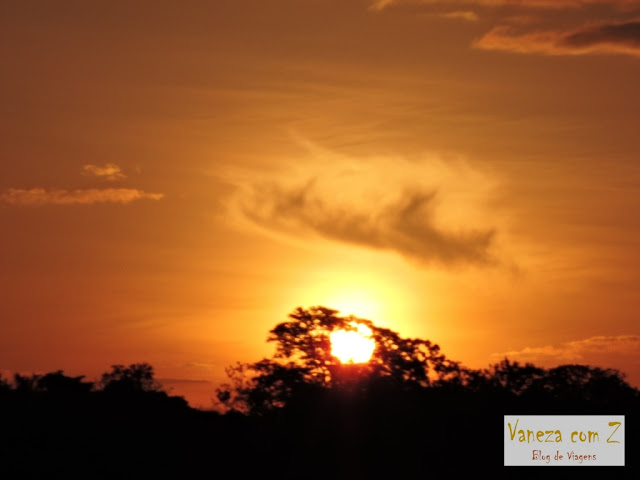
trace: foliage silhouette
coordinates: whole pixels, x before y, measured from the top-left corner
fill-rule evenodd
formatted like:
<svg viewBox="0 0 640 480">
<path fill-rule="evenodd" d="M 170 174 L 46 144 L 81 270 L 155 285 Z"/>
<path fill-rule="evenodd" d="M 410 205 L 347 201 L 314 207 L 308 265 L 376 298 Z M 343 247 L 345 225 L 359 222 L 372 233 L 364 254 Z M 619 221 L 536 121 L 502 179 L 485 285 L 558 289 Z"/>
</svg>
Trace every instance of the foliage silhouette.
<svg viewBox="0 0 640 480">
<path fill-rule="evenodd" d="M 638 417 L 640 398 L 638 391 L 625 382 L 623 374 L 615 370 L 579 365 L 566 365 L 547 369 L 506 359 L 485 369 L 471 369 L 447 358 L 434 343 L 427 340 L 403 338 L 395 332 L 375 326 L 371 321 L 347 316 L 325 307 L 313 307 L 308 309 L 298 308 L 269 332 L 268 341 L 275 343 L 275 355 L 253 363 L 238 363 L 227 370 L 230 382 L 217 389 L 218 402 L 232 419 L 241 414 L 255 425 L 265 422 L 282 450 L 270 454 L 284 462 L 280 475 L 294 477 L 309 474 L 308 465 L 312 465 L 317 478 L 374 478 L 431 475 L 435 472 L 464 473 L 493 472 L 502 477 L 503 414 L 627 414 L 627 432 L 639 433 Z M 365 364 L 343 365 L 331 355 L 330 333 L 337 329 L 355 329 L 354 322 L 364 324 L 371 330 L 376 346 L 371 360 Z M 519 478 L 560 478 L 564 473 L 522 469 L 517 474 Z M 583 470 L 580 478 L 601 478 L 604 471 Z M 616 472 L 615 478 L 635 478 L 635 468 Z M 326 464 L 325 470 L 318 462 L 319 455 Z"/>
<path fill-rule="evenodd" d="M 169 397 L 154 378 L 154 368 L 148 364 L 115 365 L 95 383 L 66 375 L 60 370 L 42 375 L 15 375 L 12 383 L 0 379 L 0 472 L 3 478 L 153 478 L 158 477 L 201 478 L 203 473 L 233 465 L 233 474 L 240 477 L 368 479 L 434 476 L 439 473 L 455 478 L 487 472 L 501 478 L 507 473 L 520 478 L 567 478 L 567 469 L 522 469 L 506 472 L 502 464 L 503 414 L 626 414 L 626 439 L 633 448 L 640 435 L 639 392 L 627 384 L 618 371 L 579 365 L 568 365 L 547 369 L 506 359 L 483 370 L 468 369 L 444 356 L 437 345 L 425 340 L 401 338 L 397 333 L 324 307 L 297 308 L 286 321 L 273 327 L 267 338 L 276 345 L 274 357 L 230 367 L 231 383 L 218 389 L 218 399 L 228 410 L 226 414 L 189 408 L 182 397 Z M 331 354 L 328 334 L 337 328 L 352 329 L 354 321 L 368 325 L 377 344 L 372 360 L 366 364 L 342 365 Z M 629 454 L 627 469 L 580 469 L 580 478 L 639 478 L 635 457 Z"/>
<path fill-rule="evenodd" d="M 9 392 L 11 390 L 11 386 L 9 382 L 7 380 L 3 379 L 1 373 L 0 376 L 0 394 Z"/>
<path fill-rule="evenodd" d="M 327 392 L 338 395 L 349 389 L 351 396 L 356 389 L 370 401 L 372 392 L 415 393 L 435 392 L 468 395 L 474 394 L 510 402 L 514 407 L 540 402 L 559 407 L 560 403 L 578 405 L 587 403 L 604 406 L 613 399 L 627 401 L 638 397 L 638 391 L 625 382 L 623 374 L 616 370 L 596 368 L 582 365 L 566 365 L 546 370 L 531 364 L 522 364 L 506 359 L 485 369 L 469 369 L 441 354 L 439 346 L 427 340 L 403 338 L 396 332 L 375 326 L 372 321 L 351 316 L 340 316 L 336 310 L 318 306 L 307 309 L 299 307 L 290 314 L 288 320 L 277 325 L 269 332 L 268 341 L 275 343 L 275 352 L 272 358 L 248 364 L 238 363 L 226 370 L 231 381 L 218 388 L 216 394 L 219 404 L 228 411 L 234 411 L 252 415 L 264 415 L 292 404 L 301 405 L 303 399 L 322 395 Z M 358 365 L 341 365 L 338 359 L 331 355 L 330 333 L 338 329 L 355 330 L 357 324 L 363 324 L 371 330 L 376 346 L 370 362 Z"/>
<path fill-rule="evenodd" d="M 155 381 L 154 376 L 153 367 L 147 363 L 139 363 L 137 364 L 132 364 L 127 367 L 120 365 L 113 365 L 111 371 L 103 374 L 100 383 L 100 387 L 104 392 L 113 393 L 129 393 L 152 392 L 157 392 L 161 391 L 161 387 L 159 383 Z"/>
<path fill-rule="evenodd" d="M 94 383 L 82 381 L 85 377 L 84 376 L 72 377 L 64 375 L 62 369 L 55 372 L 48 373 L 38 378 L 36 383 L 39 390 L 59 394 L 85 394 L 91 391 L 94 387 Z"/>
<path fill-rule="evenodd" d="M 191 453 L 183 451 L 184 438 L 190 434 L 195 440 L 198 429 L 195 424 L 198 420 L 197 411 L 190 409 L 183 397 L 169 397 L 154 379 L 151 364 L 139 363 L 127 367 L 113 366 L 97 383 L 85 381 L 83 376 L 67 376 L 60 370 L 44 374 L 24 375 L 15 373 L 12 384 L 0 380 L 0 478 L 147 478 L 169 472 L 176 476 L 190 471 L 190 467 L 173 460 L 179 454 L 186 462 L 191 459 Z M 199 446 L 188 441 L 186 446 L 194 452 L 199 452 Z"/>
<path fill-rule="evenodd" d="M 459 364 L 448 359 L 440 352 L 439 346 L 427 340 L 404 338 L 391 330 L 375 326 L 372 321 L 351 316 L 339 316 L 338 311 L 326 307 L 319 306 L 306 309 L 299 307 L 289 315 L 289 320 L 279 324 L 270 331 L 268 341 L 276 343 L 275 353 L 272 359 L 265 359 L 252 364 L 237 364 L 226 370 L 231 382 L 220 387 L 217 391 L 218 401 L 228 409 L 249 413 L 264 413 L 274 408 L 284 406 L 293 395 L 334 387 L 347 380 L 351 372 L 358 370 L 358 376 L 366 377 L 368 381 L 383 381 L 405 389 L 422 388 L 443 383 L 460 377 L 462 369 Z M 353 367 L 341 365 L 340 361 L 331 354 L 330 335 L 335 330 L 355 330 L 358 323 L 369 328 L 376 347 L 369 363 Z"/>
<path fill-rule="evenodd" d="M 22 375 L 17 373 L 14 376 L 14 380 L 15 390 L 18 392 L 24 392 L 24 393 L 37 391 L 38 387 L 38 383 L 40 376 L 35 374 L 31 376 Z"/>
</svg>

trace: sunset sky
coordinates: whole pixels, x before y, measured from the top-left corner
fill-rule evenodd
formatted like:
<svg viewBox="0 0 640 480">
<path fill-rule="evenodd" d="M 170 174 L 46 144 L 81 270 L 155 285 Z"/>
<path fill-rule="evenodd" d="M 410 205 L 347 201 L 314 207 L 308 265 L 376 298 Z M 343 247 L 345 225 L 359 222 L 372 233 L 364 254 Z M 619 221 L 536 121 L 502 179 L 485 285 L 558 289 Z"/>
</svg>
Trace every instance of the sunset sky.
<svg viewBox="0 0 640 480">
<path fill-rule="evenodd" d="M 0 13 L 0 370 L 4 375 L 53 371 L 96 378 L 114 363 L 150 362 L 164 385 L 196 406 L 210 407 L 215 386 L 225 380 L 224 368 L 237 361 L 252 362 L 273 354 L 266 333 L 296 307 L 322 305 L 370 319 L 405 336 L 431 339 L 451 358 L 478 369 L 508 357 L 547 366 L 578 363 L 622 369 L 635 387 L 640 381 L 640 0 L 195 0 L 182 3 L 176 0 L 4 1 Z"/>
</svg>

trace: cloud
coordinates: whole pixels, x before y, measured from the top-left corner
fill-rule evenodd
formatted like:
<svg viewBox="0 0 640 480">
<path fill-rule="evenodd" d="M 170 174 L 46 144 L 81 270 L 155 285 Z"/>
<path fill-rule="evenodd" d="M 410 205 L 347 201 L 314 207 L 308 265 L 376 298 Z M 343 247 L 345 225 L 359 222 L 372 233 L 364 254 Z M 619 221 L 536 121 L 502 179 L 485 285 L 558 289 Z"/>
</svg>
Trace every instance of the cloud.
<svg viewBox="0 0 640 480">
<path fill-rule="evenodd" d="M 531 8 L 562 9 L 576 9 L 590 6 L 607 5 L 623 9 L 629 9 L 640 6 L 640 0 L 521 0 L 517 1 L 511 0 L 376 0 L 371 3 L 370 9 L 376 11 L 380 11 L 395 5 L 410 4 L 437 5 L 451 6 L 452 5 L 477 5 L 489 7 L 511 7 L 524 9 Z"/>
<path fill-rule="evenodd" d="M 607 24 L 581 30 L 575 32 L 568 35 L 563 38 L 562 43 L 566 46 L 572 48 L 587 48 L 599 45 L 614 45 L 627 47 L 635 50 L 636 54 L 640 51 L 640 20 L 631 22 L 614 24 Z"/>
<path fill-rule="evenodd" d="M 453 19 L 463 20 L 473 22 L 480 20 L 478 16 L 474 11 L 453 11 L 445 13 L 439 15 L 444 18 Z"/>
<path fill-rule="evenodd" d="M 348 155 L 332 150 L 292 133 L 293 139 L 303 152 L 290 159 L 280 158 L 278 168 L 259 169 L 228 166 L 215 173 L 233 189 L 227 203 L 227 219 L 238 228 L 252 230 L 290 242 L 321 248 L 329 241 L 398 254 L 421 267 L 504 266 L 507 254 L 498 234 L 510 222 L 493 202 L 499 183 L 499 171 L 470 164 L 464 157 L 451 153 L 424 153 L 407 157 L 390 154 L 360 156 Z"/>
<path fill-rule="evenodd" d="M 454 266 L 462 264 L 487 265 L 494 264 L 496 260 L 491 252 L 495 235 L 494 229 L 468 229 L 450 230 L 439 227 L 435 222 L 436 192 L 406 191 L 392 203 L 371 208 L 352 209 L 346 206 L 332 206 L 323 201 L 322 195 L 316 188 L 316 181 L 311 181 L 297 188 L 285 189 L 274 185 L 256 188 L 250 201 L 244 203 L 243 210 L 246 217 L 267 228 L 275 228 L 290 232 L 310 232 L 331 240 L 377 249 L 393 251 L 424 264 L 435 263 L 448 266 Z"/>
<path fill-rule="evenodd" d="M 632 363 L 640 364 L 640 335 L 620 335 L 618 336 L 596 336 L 584 339 L 568 342 L 558 345 L 551 345 L 539 347 L 529 347 L 519 350 L 493 354 L 495 358 L 508 358 L 527 362 L 540 363 L 544 365 L 567 363 L 582 363 L 601 364 L 606 362 L 627 364 Z"/>
<path fill-rule="evenodd" d="M 371 4 L 369 8 L 372 10 L 376 11 L 380 11 L 384 9 L 388 6 L 397 3 L 393 0 L 376 0 L 371 3 Z"/>
<path fill-rule="evenodd" d="M 640 57 L 640 19 L 636 18 L 640 9 L 640 0 L 447 0 L 379 0 L 371 4 L 371 10 L 380 11 L 395 5 L 418 4 L 435 12 L 435 16 L 476 21 L 480 18 L 468 8 L 491 9 L 491 14 L 484 15 L 483 19 L 495 18 L 494 27 L 471 44 L 473 48 L 527 54 L 558 55 L 617 54 Z M 442 13 L 442 8 L 461 7 L 449 13 Z M 523 30 L 523 17 L 530 20 L 526 22 L 528 28 Z M 557 10 L 558 14 L 553 14 L 548 10 Z"/>
<path fill-rule="evenodd" d="M 108 163 L 103 166 L 99 166 L 88 164 L 83 166 L 83 174 L 90 176 L 100 177 L 110 181 L 126 178 L 126 177 L 122 172 L 120 167 L 112 163 Z"/>
<path fill-rule="evenodd" d="M 173 385 L 213 385 L 213 382 L 209 380 L 192 379 L 182 378 L 158 378 L 157 381 L 162 385 L 166 387 Z"/>
<path fill-rule="evenodd" d="M 535 53 L 549 55 L 619 54 L 624 54 L 640 57 L 640 21 L 633 21 L 624 23 L 606 24 L 581 28 L 568 31 L 545 31 L 520 33 L 512 27 L 504 26 L 495 27 L 472 45 L 478 49 L 507 51 L 521 53 Z"/>
<path fill-rule="evenodd" d="M 165 195 L 157 193 L 148 193 L 138 189 L 122 188 L 92 189 L 78 189 L 74 190 L 56 189 L 51 189 L 47 190 L 42 188 L 22 189 L 10 188 L 0 195 L 2 202 L 9 205 L 24 206 L 65 205 L 86 205 L 102 203 L 115 203 L 126 204 L 141 199 L 160 200 Z"/>
</svg>

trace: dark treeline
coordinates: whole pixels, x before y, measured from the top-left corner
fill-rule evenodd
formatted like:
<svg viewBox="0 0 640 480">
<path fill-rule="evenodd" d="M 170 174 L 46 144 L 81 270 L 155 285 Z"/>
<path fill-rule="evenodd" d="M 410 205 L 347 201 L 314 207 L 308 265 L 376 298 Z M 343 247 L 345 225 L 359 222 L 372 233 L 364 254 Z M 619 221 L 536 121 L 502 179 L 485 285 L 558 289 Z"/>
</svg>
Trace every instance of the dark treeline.
<svg viewBox="0 0 640 480">
<path fill-rule="evenodd" d="M 270 332 L 269 340 L 276 344 L 275 356 L 250 364 L 239 364 L 229 369 L 230 383 L 215 391 L 222 413 L 194 410 L 181 397 L 169 396 L 155 380 L 152 367 L 145 363 L 114 367 L 95 383 L 59 372 L 0 380 L 0 478 L 149 478 L 171 476 L 182 478 L 252 477 L 295 478 L 424 478 L 435 474 L 452 476 L 494 474 L 502 478 L 639 478 L 634 453 L 638 451 L 640 396 L 619 371 L 579 365 L 568 365 L 547 369 L 506 360 L 483 370 L 468 369 L 442 355 L 438 346 L 426 340 L 403 338 L 366 320 L 356 319 L 370 328 L 377 347 L 369 364 L 341 365 L 330 355 L 329 331 L 352 328 L 353 317 L 340 317 L 335 310 L 318 307 L 297 310 Z M 547 468 L 535 467 L 503 467 L 503 418 L 504 414 L 591 414 L 626 415 L 626 467 Z M 541 447 L 561 451 L 575 449 L 566 443 Z"/>
</svg>

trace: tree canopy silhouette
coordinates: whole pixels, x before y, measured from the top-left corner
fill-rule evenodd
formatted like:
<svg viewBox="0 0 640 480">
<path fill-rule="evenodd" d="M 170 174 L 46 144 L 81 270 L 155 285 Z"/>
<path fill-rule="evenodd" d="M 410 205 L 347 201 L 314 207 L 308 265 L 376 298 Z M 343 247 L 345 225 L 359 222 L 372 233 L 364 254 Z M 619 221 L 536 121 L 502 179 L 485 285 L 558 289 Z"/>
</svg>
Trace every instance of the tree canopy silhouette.
<svg viewBox="0 0 640 480">
<path fill-rule="evenodd" d="M 268 341 L 276 344 L 274 357 L 249 364 L 239 363 L 227 369 L 231 382 L 218 389 L 217 398 L 226 408 L 253 413 L 263 413 L 271 409 L 284 406 L 294 394 L 315 389 L 326 389 L 338 387 L 341 382 L 341 374 L 353 370 L 356 366 L 344 366 L 331 352 L 330 334 L 337 330 L 355 331 L 358 324 L 368 327 L 375 344 L 375 349 L 370 360 L 366 364 L 357 365 L 358 375 L 370 381 L 383 381 L 405 389 L 425 388 L 459 377 L 462 368 L 459 364 L 446 358 L 441 352 L 439 346 L 427 340 L 402 337 L 392 330 L 376 326 L 372 321 L 352 316 L 341 316 L 337 310 L 321 306 L 306 309 L 299 307 L 290 314 L 288 320 L 277 325 L 269 332 Z"/>
<path fill-rule="evenodd" d="M 503 414 L 609 414 L 613 412 L 627 415 L 628 438 L 640 438 L 638 391 L 628 385 L 618 371 L 581 365 L 565 365 L 549 369 L 504 360 L 486 369 L 471 370 L 445 357 L 438 346 L 430 341 L 403 337 L 368 320 L 344 315 L 325 307 L 298 308 L 269 332 L 268 339 L 276 347 L 273 357 L 230 367 L 231 383 L 217 390 L 219 401 L 229 409 L 229 414 L 191 409 L 181 397 L 168 397 L 154 378 L 151 364 L 113 365 L 96 384 L 58 371 L 28 376 L 16 374 L 11 382 L 0 377 L 0 463 L 7 478 L 75 478 L 92 472 L 105 478 L 172 476 L 195 479 L 217 462 L 240 465 L 242 476 L 270 476 L 276 478 L 384 478 L 424 477 L 446 471 L 451 477 L 466 476 L 488 469 L 502 477 Z M 338 330 L 358 330 L 358 324 L 366 326 L 376 346 L 370 361 L 345 365 L 332 355 L 330 334 Z"/>
<path fill-rule="evenodd" d="M 161 385 L 155 381 L 154 376 L 153 367 L 147 363 L 130 364 L 127 368 L 123 365 L 113 365 L 111 371 L 103 374 L 100 383 L 103 391 L 111 393 L 157 392 L 161 391 Z"/>
<path fill-rule="evenodd" d="M 228 410 L 261 415 L 285 406 L 293 400 L 328 391 L 338 392 L 347 388 L 365 390 L 404 392 L 444 391 L 478 395 L 494 398 L 510 398 L 525 402 L 537 401 L 541 398 L 601 402 L 611 398 L 636 398 L 639 392 L 626 383 L 622 374 L 616 370 L 596 368 L 582 365 L 565 365 L 550 369 L 505 360 L 486 369 L 469 369 L 446 357 L 437 345 L 428 340 L 401 337 L 397 332 L 376 326 L 372 321 L 351 316 L 341 316 L 338 311 L 322 306 L 307 308 L 298 307 L 289 315 L 287 321 L 277 324 L 269 333 L 267 340 L 276 344 L 274 356 L 252 363 L 239 363 L 226 369 L 231 382 L 221 386 L 216 393 L 219 403 Z M 368 328 L 375 343 L 375 349 L 370 360 L 364 364 L 344 365 L 331 353 L 330 334 L 337 330 L 356 330 L 359 324 Z"/>
</svg>

